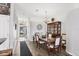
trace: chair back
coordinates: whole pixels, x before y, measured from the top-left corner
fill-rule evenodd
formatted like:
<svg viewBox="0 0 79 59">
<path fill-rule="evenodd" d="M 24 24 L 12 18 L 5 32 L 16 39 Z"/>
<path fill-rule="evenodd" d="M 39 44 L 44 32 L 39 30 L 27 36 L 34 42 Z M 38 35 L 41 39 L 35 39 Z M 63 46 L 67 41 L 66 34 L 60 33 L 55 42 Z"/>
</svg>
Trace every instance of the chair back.
<svg viewBox="0 0 79 59">
<path fill-rule="evenodd" d="M 36 35 L 36 41 L 39 41 L 39 37 L 40 36 Z"/>
<path fill-rule="evenodd" d="M 60 46 L 61 38 L 62 37 L 56 37 L 55 43 L 55 47 L 59 47 Z"/>
<path fill-rule="evenodd" d="M 48 39 L 51 39 L 52 38 L 52 34 L 49 34 L 48 37 Z"/>
</svg>

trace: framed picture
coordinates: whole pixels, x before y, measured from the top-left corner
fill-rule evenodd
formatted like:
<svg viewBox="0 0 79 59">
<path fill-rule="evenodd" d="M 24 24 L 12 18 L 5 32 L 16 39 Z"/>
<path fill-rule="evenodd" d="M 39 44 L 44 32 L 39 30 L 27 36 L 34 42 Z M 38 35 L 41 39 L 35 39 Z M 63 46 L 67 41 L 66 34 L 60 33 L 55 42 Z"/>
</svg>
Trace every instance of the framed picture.
<svg viewBox="0 0 79 59">
<path fill-rule="evenodd" d="M 6 15 L 10 15 L 10 3 L 0 3 L 0 14 Z"/>
</svg>

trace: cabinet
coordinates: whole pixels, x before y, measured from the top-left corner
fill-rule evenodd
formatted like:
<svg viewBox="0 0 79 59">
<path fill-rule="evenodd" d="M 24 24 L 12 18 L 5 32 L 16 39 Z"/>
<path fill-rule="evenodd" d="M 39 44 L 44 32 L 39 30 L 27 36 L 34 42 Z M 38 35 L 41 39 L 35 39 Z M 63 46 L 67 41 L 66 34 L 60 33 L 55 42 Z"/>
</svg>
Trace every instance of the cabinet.
<svg viewBox="0 0 79 59">
<path fill-rule="evenodd" d="M 61 23 L 60 21 L 55 21 L 57 22 L 48 23 L 47 26 L 47 35 L 49 42 L 52 42 L 55 46 L 56 41 L 55 43 L 57 37 L 60 38 L 59 42 L 60 41 L 58 44 L 60 44 L 58 46 L 61 52 L 62 45 L 61 47 Z M 50 39 L 48 38 L 51 37 Z M 50 33 L 50 37 L 49 35 Z M 59 41 L 57 41 L 57 42 L 58 42 Z"/>
<path fill-rule="evenodd" d="M 57 22 L 48 23 L 47 26 L 47 34 L 52 34 L 52 37 L 59 36 L 61 36 L 61 22 L 59 21 L 55 21 Z"/>
</svg>

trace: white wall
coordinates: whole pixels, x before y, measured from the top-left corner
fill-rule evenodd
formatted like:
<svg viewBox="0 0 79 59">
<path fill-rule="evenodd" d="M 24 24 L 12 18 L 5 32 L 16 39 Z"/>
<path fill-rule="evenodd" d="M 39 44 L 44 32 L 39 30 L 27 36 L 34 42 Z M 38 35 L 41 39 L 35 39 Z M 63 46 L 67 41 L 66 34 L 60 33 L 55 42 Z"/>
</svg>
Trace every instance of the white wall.
<svg viewBox="0 0 79 59">
<path fill-rule="evenodd" d="M 31 27 L 30 18 L 28 18 L 27 21 L 27 40 L 29 40 L 30 42 L 31 38 L 31 29 L 30 25 Z"/>
<path fill-rule="evenodd" d="M 10 15 L 9 26 L 9 34 L 10 44 L 10 48 L 13 48 L 14 36 L 14 5 L 12 3 L 11 6 L 10 13 L 11 11 Z"/>
<path fill-rule="evenodd" d="M 19 7 L 19 8 L 17 8 L 17 12 L 19 13 L 23 13 L 21 14 L 20 15 L 24 14 L 23 15 L 23 16 L 28 17 L 32 18 L 30 19 L 32 20 L 28 23 L 30 23 L 28 27 L 29 27 L 28 30 L 28 34 L 29 32 L 28 36 L 29 38 L 31 34 L 31 38 L 32 38 L 33 33 L 37 32 L 38 30 L 36 28 L 37 24 L 41 23 L 43 26 L 44 28 L 44 22 L 43 24 L 44 18 L 43 20 L 44 12 L 45 12 L 44 7 L 48 12 L 48 17 L 52 18 L 53 17 L 57 20 L 63 21 L 62 22 L 62 32 L 66 32 L 67 36 L 67 40 L 66 38 L 67 42 L 66 44 L 67 44 L 66 48 L 67 46 L 66 50 L 67 52 L 73 55 L 79 55 L 78 51 L 79 53 L 79 47 L 77 47 L 79 44 L 78 45 L 79 39 L 78 41 L 79 37 L 78 35 L 79 35 L 78 33 L 79 27 L 78 28 L 79 23 L 78 25 L 79 19 L 78 21 L 79 17 L 79 9 L 75 9 L 78 8 L 79 8 L 79 4 L 57 4 L 59 5 L 55 4 L 56 5 L 52 4 L 49 4 L 47 8 L 47 5 L 39 4 L 35 5 L 37 4 L 34 5 L 30 4 L 23 4 L 16 7 Z M 35 13 L 35 9 L 37 9 L 38 8 L 40 12 L 36 14 Z M 41 17 L 39 18 L 34 18 L 36 17 Z M 44 32 L 45 32 L 45 30 L 41 30 Z M 23 7 L 25 6 L 28 8 Z M 21 10 L 18 11 L 18 9 L 19 9 Z M 41 10 L 42 8 L 42 12 Z M 33 39 L 31 39 L 29 39 L 31 40 Z"/>
<path fill-rule="evenodd" d="M 11 4 L 10 15 L 0 15 L 0 38 L 7 38 L 7 39 L 4 43 L 0 45 L 0 50 L 2 50 L 12 48 L 14 52 L 14 50 L 16 45 L 16 34 L 15 27 L 15 23 L 17 19 L 14 17 L 17 15 L 14 15 L 14 4 Z"/>
<path fill-rule="evenodd" d="M 13 53 L 15 51 L 17 46 L 18 40 L 18 35 L 17 31 L 18 33 L 17 25 L 18 21 L 18 17 L 17 17 L 15 9 L 15 5 L 13 6 L 14 8 L 14 13 L 13 11 L 14 15 L 13 14 L 14 18 L 13 20 L 14 24 L 13 22 L 14 26 L 12 27 L 14 27 L 13 32 L 14 41 L 13 42 Z M 16 25 L 16 30 L 15 27 L 15 23 Z"/>
<path fill-rule="evenodd" d="M 9 45 L 10 43 L 10 48 L 14 49 L 13 50 L 13 55 L 16 47 L 17 41 L 17 28 L 15 31 L 15 24 L 17 24 L 17 19 L 18 21 L 15 9 L 15 6 L 12 2 L 11 6 L 10 13 L 9 26 L 9 37 L 10 41 Z"/>
<path fill-rule="evenodd" d="M 29 41 L 31 37 L 29 36 L 31 36 L 30 33 L 30 19 L 24 16 L 21 16 L 19 13 L 18 18 L 18 38 L 21 38 L 20 37 L 19 32 L 20 34 L 20 26 L 26 26 L 27 28 L 27 34 L 25 38 L 26 38 L 26 42 L 28 39 Z M 23 25 L 20 25 L 21 22 Z M 20 40 L 21 39 L 19 39 L 19 40 Z"/>
<path fill-rule="evenodd" d="M 31 41 L 32 39 L 32 38 L 34 34 L 34 33 L 39 32 L 42 34 L 46 34 L 47 30 L 47 25 L 44 21 L 46 20 L 44 18 L 36 17 L 32 17 L 30 20 L 30 25 L 31 31 L 30 29 L 31 37 Z M 65 14 L 63 14 L 59 16 L 53 16 L 55 17 L 55 21 L 61 21 L 62 22 L 62 26 L 61 29 L 62 27 L 62 32 L 65 32 L 64 26 L 65 28 L 64 20 L 65 22 L 66 18 L 68 12 Z M 41 29 L 43 30 L 37 30 L 37 25 L 40 24 L 41 24 L 43 28 Z M 47 20 L 51 21 L 51 18 L 53 17 L 51 17 Z M 70 11 L 70 10 L 69 9 L 69 11 Z"/>
<path fill-rule="evenodd" d="M 67 35 L 67 44 L 66 48 L 67 46 L 66 50 L 67 52 L 73 55 L 75 55 L 79 56 L 79 46 L 78 48 L 79 42 L 79 32 L 78 34 L 79 30 L 79 25 L 78 27 L 79 23 L 79 8 L 77 9 L 72 10 L 70 13 L 69 13 L 65 22 Z"/>
<path fill-rule="evenodd" d="M 57 18 L 55 19 L 58 20 L 62 21 L 62 32 L 66 33 L 67 34 L 66 39 L 66 43 L 67 41 L 66 46 L 66 51 L 72 55 L 77 55 L 75 56 L 79 55 L 79 46 L 78 48 L 79 42 L 79 38 L 78 34 L 79 36 L 78 30 L 79 32 L 79 25 L 78 27 L 79 23 L 79 9 L 76 8 L 79 8 L 79 4 L 74 4 L 71 6 L 73 7 L 68 10 L 67 11 L 69 11 L 64 14 L 65 13 L 61 14 L 59 15 L 61 16 L 53 16 Z M 40 18 L 35 18 L 37 19 L 34 18 L 32 18 L 30 19 L 34 21 L 31 21 L 30 25 L 31 23 L 31 37 L 33 34 L 34 33 L 39 31 L 36 29 L 36 25 L 40 23 L 43 25 L 44 28 L 44 24 L 42 23 L 44 20 Z M 46 30 L 42 30 L 43 32 Z M 67 10 L 63 11 L 65 12 Z M 61 11 L 61 13 L 62 13 L 62 12 Z M 41 31 L 40 30 L 40 32 L 41 32 Z"/>
<path fill-rule="evenodd" d="M 40 20 L 41 19 L 37 19 L 40 21 L 33 21 L 35 19 L 31 19 L 32 21 L 30 21 L 30 29 L 31 37 L 31 41 L 33 39 L 33 35 L 37 32 L 41 33 L 39 34 L 41 35 L 45 35 L 47 31 L 47 26 L 45 22 Z M 40 30 L 37 29 L 37 25 L 40 24 L 42 25 L 42 29 Z"/>
<path fill-rule="evenodd" d="M 7 49 L 9 48 L 9 16 L 7 15 L 0 15 L 0 38 L 7 38 L 7 40 L 5 42 L 0 45 L 0 50 Z"/>
<path fill-rule="evenodd" d="M 31 35 L 31 39 L 29 40 L 33 40 L 32 39 L 33 32 L 34 34 L 37 30 L 38 31 L 36 27 L 38 23 L 39 24 L 42 24 L 43 25 L 43 29 L 39 32 L 41 32 L 45 33 L 46 31 L 46 26 L 43 22 L 45 21 L 45 15 L 46 17 L 45 12 L 46 10 L 47 12 L 48 20 L 51 20 L 52 17 L 56 18 L 54 19 L 62 22 L 62 32 L 65 32 L 64 25 L 65 25 L 64 22 L 66 19 L 66 17 L 69 11 L 70 12 L 73 8 L 74 4 L 56 4 L 50 3 L 52 4 L 46 3 L 48 4 L 16 4 L 16 9 L 19 16 L 28 17 L 26 18 L 30 17 L 30 23 L 29 21 L 30 25 L 30 28 L 29 26 L 30 30 L 29 32 L 31 33 L 28 35 Z M 38 13 L 37 11 L 36 13 L 36 9 L 39 9 Z M 25 6 L 28 8 L 23 7 Z M 19 10 L 18 11 L 18 9 L 19 9 Z"/>
<path fill-rule="evenodd" d="M 31 22 L 31 33 L 32 35 L 36 33 L 34 32 L 41 32 L 43 34 L 47 33 L 46 32 L 46 28 L 47 30 L 46 25 L 44 22 L 38 21 L 34 21 L 36 22 Z M 37 29 L 37 25 L 40 24 L 42 25 L 42 29 L 40 30 Z"/>
</svg>

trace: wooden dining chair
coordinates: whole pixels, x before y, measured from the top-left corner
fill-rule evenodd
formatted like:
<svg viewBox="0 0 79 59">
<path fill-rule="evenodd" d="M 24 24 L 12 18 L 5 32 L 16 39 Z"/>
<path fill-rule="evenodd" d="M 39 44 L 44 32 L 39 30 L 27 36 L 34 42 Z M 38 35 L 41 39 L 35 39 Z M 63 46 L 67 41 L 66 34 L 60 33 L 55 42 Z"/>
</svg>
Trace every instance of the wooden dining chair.
<svg viewBox="0 0 79 59">
<path fill-rule="evenodd" d="M 60 52 L 61 46 L 61 38 L 62 37 L 58 36 L 55 38 L 55 42 L 52 43 L 50 42 L 47 43 L 48 54 L 50 54 L 50 52 L 57 53 L 55 52 Z"/>
<path fill-rule="evenodd" d="M 38 37 L 40 36 L 38 35 L 35 36 L 36 40 L 36 43 L 38 48 L 40 48 L 40 45 L 44 44 L 45 42 L 41 40 L 42 39 Z"/>
</svg>

